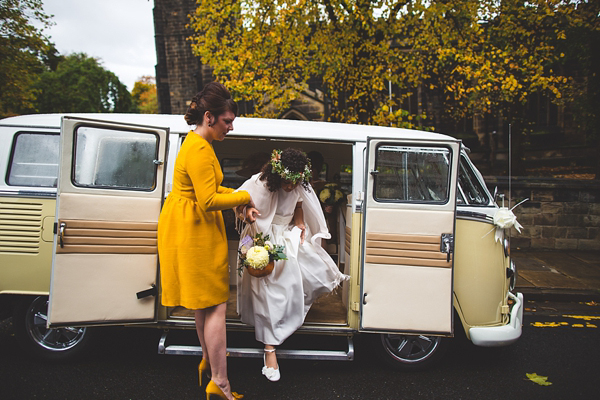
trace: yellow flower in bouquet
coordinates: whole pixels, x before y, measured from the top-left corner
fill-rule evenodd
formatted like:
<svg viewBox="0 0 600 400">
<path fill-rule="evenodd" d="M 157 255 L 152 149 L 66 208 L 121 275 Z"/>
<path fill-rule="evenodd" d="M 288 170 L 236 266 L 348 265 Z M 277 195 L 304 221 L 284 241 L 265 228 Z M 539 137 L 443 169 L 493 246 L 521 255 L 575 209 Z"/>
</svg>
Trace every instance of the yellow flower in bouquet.
<svg viewBox="0 0 600 400">
<path fill-rule="evenodd" d="M 331 193 L 329 189 L 327 188 L 323 188 L 319 194 L 319 198 L 322 203 L 326 203 L 329 198 L 331 197 Z"/>
<path fill-rule="evenodd" d="M 342 203 L 344 199 L 344 193 L 342 189 L 335 183 L 328 183 L 322 188 L 318 194 L 319 199 L 323 204 L 328 205 L 338 205 Z"/>
<path fill-rule="evenodd" d="M 265 247 L 261 246 L 252 246 L 246 254 L 246 263 L 253 268 L 258 269 L 262 269 L 270 262 L 269 256 L 269 252 Z"/>
</svg>

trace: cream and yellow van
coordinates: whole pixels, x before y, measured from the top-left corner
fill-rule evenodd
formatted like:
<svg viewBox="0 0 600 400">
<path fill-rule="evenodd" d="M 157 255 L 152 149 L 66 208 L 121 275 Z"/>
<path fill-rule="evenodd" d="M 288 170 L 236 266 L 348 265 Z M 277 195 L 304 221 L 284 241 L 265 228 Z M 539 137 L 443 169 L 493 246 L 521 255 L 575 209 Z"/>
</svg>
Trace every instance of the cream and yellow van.
<svg viewBox="0 0 600 400">
<path fill-rule="evenodd" d="M 225 174 L 224 186 L 237 187 L 246 179 L 237 173 L 250 155 L 278 148 L 294 147 L 324 155 L 323 180 L 339 184 L 347 200 L 327 218 L 335 237 L 326 246 L 341 270 L 352 277 L 341 289 L 316 301 L 297 334 L 321 335 L 337 337 L 343 344 L 342 348 L 278 350 L 278 357 L 341 360 L 354 359 L 354 337 L 363 334 L 390 366 L 410 369 L 428 366 L 440 357 L 456 329 L 464 329 L 467 338 L 478 346 L 503 346 L 515 342 L 521 335 L 523 296 L 514 292 L 515 268 L 509 257 L 509 239 L 493 219 L 499 209 L 459 140 L 441 134 L 395 128 L 301 121 L 237 118 L 227 140 L 213 144 Z M 175 157 L 189 129 L 181 115 L 27 115 L 0 120 L 0 315 L 11 316 L 19 339 L 32 353 L 53 359 L 74 356 L 84 350 L 98 325 L 133 325 L 164 330 L 157 347 L 160 354 L 201 354 L 201 347 L 185 345 L 168 336 L 175 329 L 194 329 L 193 314 L 188 309 L 162 307 L 155 231 L 162 202 L 170 189 Z M 236 315 L 237 239 L 232 213 L 225 212 L 229 240 L 231 297 L 228 304 L 227 323 L 230 330 L 252 331 Z M 231 356 L 262 357 L 262 348 L 229 348 Z"/>
</svg>

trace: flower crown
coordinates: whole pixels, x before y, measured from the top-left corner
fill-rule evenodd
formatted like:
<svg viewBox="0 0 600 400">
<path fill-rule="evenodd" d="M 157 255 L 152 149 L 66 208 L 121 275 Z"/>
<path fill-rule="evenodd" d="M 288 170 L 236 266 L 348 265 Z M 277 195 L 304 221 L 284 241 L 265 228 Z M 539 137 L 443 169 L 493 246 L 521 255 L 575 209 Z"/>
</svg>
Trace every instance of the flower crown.
<svg viewBox="0 0 600 400">
<path fill-rule="evenodd" d="M 303 172 L 293 172 L 288 169 L 282 165 L 281 158 L 282 150 L 274 149 L 272 153 L 271 158 L 269 162 L 272 168 L 273 172 L 281 176 L 282 179 L 292 182 L 294 184 L 301 181 L 309 182 L 311 177 L 311 164 L 308 160 Z"/>
</svg>

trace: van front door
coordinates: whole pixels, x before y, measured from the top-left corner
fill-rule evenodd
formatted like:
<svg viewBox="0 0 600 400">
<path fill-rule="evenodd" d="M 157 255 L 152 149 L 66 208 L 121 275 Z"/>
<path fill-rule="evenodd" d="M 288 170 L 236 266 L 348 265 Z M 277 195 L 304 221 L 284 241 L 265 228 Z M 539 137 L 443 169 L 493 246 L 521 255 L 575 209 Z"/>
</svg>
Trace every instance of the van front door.
<svg viewBox="0 0 600 400">
<path fill-rule="evenodd" d="M 158 268 L 156 230 L 163 194 L 165 163 L 167 147 L 168 129 L 105 122 L 67 117 L 63 117 L 61 128 L 61 147 L 53 259 L 48 318 L 48 325 L 52 327 L 151 321 L 155 320 L 157 275 Z"/>
<path fill-rule="evenodd" d="M 460 143 L 453 141 L 423 141 L 419 142 L 370 138 L 367 143 L 366 184 L 364 215 L 363 261 L 361 292 L 361 329 L 367 331 L 396 332 L 449 335 L 453 333 L 452 287 L 453 283 L 453 244 L 455 220 L 457 175 Z"/>
</svg>

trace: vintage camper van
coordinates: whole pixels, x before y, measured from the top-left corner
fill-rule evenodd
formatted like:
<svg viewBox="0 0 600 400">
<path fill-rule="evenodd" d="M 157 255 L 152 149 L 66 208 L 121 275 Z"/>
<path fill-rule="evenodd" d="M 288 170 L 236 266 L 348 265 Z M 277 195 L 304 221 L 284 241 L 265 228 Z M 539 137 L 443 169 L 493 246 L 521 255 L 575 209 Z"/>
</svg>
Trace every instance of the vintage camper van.
<svg viewBox="0 0 600 400">
<path fill-rule="evenodd" d="M 341 289 L 316 301 L 298 333 L 339 338 L 344 343 L 342 349 L 284 349 L 278 357 L 342 360 L 354 359 L 354 337 L 363 334 L 387 363 L 398 368 L 422 368 L 439 358 L 456 329 L 464 329 L 467 338 L 478 346 L 503 346 L 515 342 L 521 335 L 523 296 L 513 292 L 516 271 L 510 259 L 510 243 L 505 227 L 494 223 L 494 217 L 500 210 L 460 141 L 442 134 L 395 128 L 301 121 L 237 118 L 226 140 L 213 143 L 225 175 L 224 186 L 237 187 L 246 179 L 237 173 L 249 155 L 293 146 L 306 152 L 317 151 L 325 157 L 321 178 L 336 183 L 344 190 L 345 200 L 328 218 L 333 235 L 326 248 L 341 270 L 352 277 Z M 174 329 L 194 329 L 193 314 L 188 309 L 162 307 L 156 240 L 156 228 L 161 205 L 171 187 L 174 159 L 189 129 L 181 115 L 156 115 L 89 114 L 85 115 L 26 115 L 0 120 L 0 314 L 11 315 L 20 341 L 32 352 L 52 359 L 74 356 L 85 348 L 97 325 L 133 325 L 164 330 L 157 351 L 166 354 L 200 354 L 200 346 L 180 344 L 169 336 Z M 231 213 L 225 212 L 229 239 L 231 297 L 228 304 L 227 323 L 230 330 L 251 330 L 236 315 L 237 247 L 239 242 Z M 230 356 L 262 357 L 261 348 L 229 348 Z"/>
</svg>

